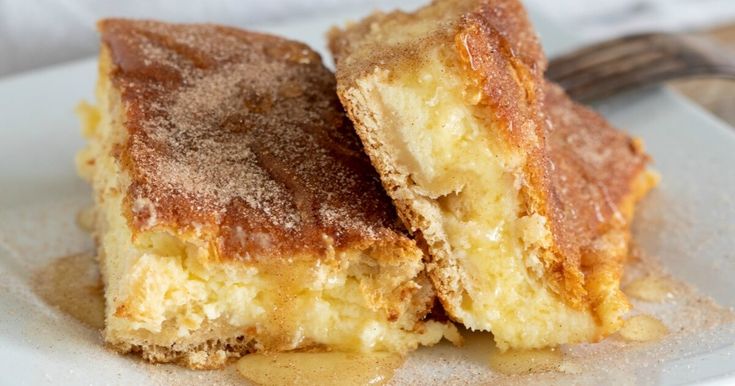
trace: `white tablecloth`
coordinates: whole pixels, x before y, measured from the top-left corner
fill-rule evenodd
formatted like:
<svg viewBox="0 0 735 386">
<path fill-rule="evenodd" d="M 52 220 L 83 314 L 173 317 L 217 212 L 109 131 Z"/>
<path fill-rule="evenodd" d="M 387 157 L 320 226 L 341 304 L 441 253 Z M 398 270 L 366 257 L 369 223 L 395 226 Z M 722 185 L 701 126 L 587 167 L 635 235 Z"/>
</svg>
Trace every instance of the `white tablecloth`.
<svg viewBox="0 0 735 386">
<path fill-rule="evenodd" d="M 339 7 L 349 7 L 359 3 L 385 6 L 391 0 L 210 0 L 206 1 L 160 0 L 0 0 L 0 76 L 91 55 L 97 50 L 97 37 L 93 25 L 97 19 L 108 16 L 143 17 L 177 21 L 207 21 L 241 26 L 294 17 L 303 17 Z M 558 22 L 573 27 L 583 40 L 590 41 L 628 32 L 644 30 L 693 28 L 728 21 L 735 21 L 735 0 L 525 0 L 528 6 L 539 10 Z"/>
</svg>

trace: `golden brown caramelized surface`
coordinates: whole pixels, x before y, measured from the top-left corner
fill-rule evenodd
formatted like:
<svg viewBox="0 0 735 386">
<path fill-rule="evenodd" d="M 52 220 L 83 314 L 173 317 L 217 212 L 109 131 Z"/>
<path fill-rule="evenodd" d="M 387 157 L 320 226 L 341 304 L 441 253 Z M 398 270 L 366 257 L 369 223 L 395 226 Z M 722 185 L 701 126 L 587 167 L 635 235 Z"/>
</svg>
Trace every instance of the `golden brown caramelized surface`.
<svg viewBox="0 0 735 386">
<path fill-rule="evenodd" d="M 214 25 L 174 25 L 160 22 L 111 19 L 99 23 L 103 44 L 109 51 L 114 65 L 109 77 L 122 96 L 127 139 L 115 155 L 132 178 L 125 201 L 131 227 L 136 231 L 165 227 L 187 231 L 204 231 L 224 256 L 247 258 L 268 255 L 302 255 L 335 247 L 364 247 L 374 243 L 409 243 L 401 234 L 394 211 L 337 100 L 333 75 L 323 66 L 320 56 L 305 45 L 267 35 Z"/>
</svg>

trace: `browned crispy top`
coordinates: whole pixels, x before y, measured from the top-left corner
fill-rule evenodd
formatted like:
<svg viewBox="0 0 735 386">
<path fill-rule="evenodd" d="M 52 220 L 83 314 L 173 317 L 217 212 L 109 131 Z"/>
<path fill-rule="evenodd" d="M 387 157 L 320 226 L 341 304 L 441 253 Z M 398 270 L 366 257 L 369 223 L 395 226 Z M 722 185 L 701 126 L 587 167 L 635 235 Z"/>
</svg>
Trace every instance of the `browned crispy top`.
<svg viewBox="0 0 735 386">
<path fill-rule="evenodd" d="M 361 247 L 384 243 L 411 243 L 401 232 L 394 211 L 337 100 L 334 77 L 323 65 L 319 56 L 305 45 L 272 36 L 215 25 L 191 25 L 112 19 L 99 22 L 103 42 L 112 59 L 110 78 L 121 94 L 127 139 L 116 155 L 132 178 L 125 202 L 134 231 L 156 228 L 176 229 L 190 232 L 203 229 L 222 255 L 241 258 L 266 256 L 301 255 L 323 252 L 331 244 L 338 248 Z"/>
<path fill-rule="evenodd" d="M 338 64 L 337 76 L 339 83 L 349 83 L 378 68 L 401 66 L 411 67 L 422 61 L 427 49 L 439 45 L 444 45 L 458 37 L 460 30 L 465 32 L 457 42 L 463 45 L 472 44 L 467 33 L 472 32 L 481 34 L 481 42 L 493 50 L 499 47 L 502 55 L 509 54 L 531 67 L 539 76 L 545 70 L 546 61 L 536 35 L 532 28 L 520 3 L 516 0 L 434 0 L 430 5 L 413 12 L 394 11 L 386 14 L 378 12 L 344 29 L 334 28 L 329 34 L 329 46 Z"/>
<path fill-rule="evenodd" d="M 421 57 L 423 50 L 440 46 L 454 46 L 456 56 L 470 85 L 480 90 L 482 97 L 476 111 L 486 117 L 496 132 L 509 146 L 527 155 L 524 169 L 523 200 L 527 213 L 539 213 L 549 218 L 554 240 L 553 247 L 543 257 L 553 287 L 571 304 L 577 306 L 585 304 L 585 281 L 582 265 L 582 254 L 617 214 L 617 207 L 631 192 L 631 183 L 644 168 L 648 159 L 628 136 L 612 127 L 599 115 L 569 100 L 563 92 L 543 79 L 546 59 L 524 9 L 518 0 L 435 0 L 432 4 L 413 13 L 394 12 L 389 14 L 375 14 L 341 32 L 336 30 L 331 33 L 330 47 L 336 56 L 339 89 L 349 89 L 362 77 L 378 68 L 409 70 Z M 419 28 L 425 33 L 410 35 L 417 25 L 430 26 Z"/>
</svg>

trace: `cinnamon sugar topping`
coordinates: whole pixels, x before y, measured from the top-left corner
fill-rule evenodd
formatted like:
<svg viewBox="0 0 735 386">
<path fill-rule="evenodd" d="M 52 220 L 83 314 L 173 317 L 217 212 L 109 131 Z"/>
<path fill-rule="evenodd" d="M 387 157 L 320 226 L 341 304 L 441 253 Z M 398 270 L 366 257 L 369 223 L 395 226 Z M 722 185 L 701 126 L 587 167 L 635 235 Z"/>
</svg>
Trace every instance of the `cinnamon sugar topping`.
<svg viewBox="0 0 735 386">
<path fill-rule="evenodd" d="M 186 229 L 196 222 L 218 233 L 224 254 L 243 257 L 260 255 L 278 250 L 284 253 L 297 253 L 326 248 L 325 239 L 332 240 L 338 246 L 397 236 L 395 214 L 338 103 L 333 76 L 322 64 L 319 56 L 305 45 L 271 36 L 213 25 L 176 25 L 147 21 L 107 20 L 100 23 L 103 41 L 109 50 L 113 63 L 112 82 L 120 91 L 125 108 L 124 122 L 128 137 L 119 158 L 132 179 L 128 192 L 133 224 L 138 230 L 160 226 L 173 226 Z M 140 201 L 151 205 L 138 206 Z"/>
</svg>

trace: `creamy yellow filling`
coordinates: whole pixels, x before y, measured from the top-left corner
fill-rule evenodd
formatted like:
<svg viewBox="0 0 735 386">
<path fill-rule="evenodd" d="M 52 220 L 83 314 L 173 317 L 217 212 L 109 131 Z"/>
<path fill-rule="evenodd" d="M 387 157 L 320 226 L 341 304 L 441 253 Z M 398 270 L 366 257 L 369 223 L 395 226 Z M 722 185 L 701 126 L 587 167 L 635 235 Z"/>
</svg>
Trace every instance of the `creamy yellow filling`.
<svg viewBox="0 0 735 386">
<path fill-rule="evenodd" d="M 385 139 L 396 164 L 408 174 L 416 189 L 435 203 L 432 209 L 441 219 L 440 233 L 448 240 L 452 255 L 460 261 L 463 274 L 464 298 L 452 312 L 470 329 L 492 330 L 499 347 L 538 347 L 588 339 L 594 334 L 595 323 L 589 312 L 571 309 L 545 285 L 539 251 L 550 246 L 551 236 L 545 217 L 535 214 L 519 217 L 521 205 L 519 194 L 522 175 L 520 169 L 525 157 L 504 147 L 497 130 L 481 110 L 479 95 L 458 72 L 457 65 L 448 49 L 438 49 L 422 56 L 420 67 L 400 71 L 378 71 L 358 84 L 383 107 Z"/>
<path fill-rule="evenodd" d="M 172 345 L 187 338 L 195 335 L 203 339 L 225 339 L 243 335 L 255 335 L 267 349 L 288 349 L 307 344 L 321 344 L 337 350 L 356 351 L 404 351 L 438 342 L 445 333 L 456 333 L 452 326 L 430 321 L 416 321 L 415 311 L 424 305 L 412 304 L 410 299 L 396 300 L 402 294 L 428 290 L 415 281 L 423 267 L 419 250 L 414 260 L 393 265 L 377 263 L 366 250 L 337 251 L 330 264 L 301 259 L 283 259 L 271 264 L 221 261 L 199 235 L 181 235 L 167 230 L 147 231 L 134 236 L 123 214 L 123 196 L 129 184 L 128 177 L 111 155 L 113 145 L 125 141 L 125 132 L 120 126 L 120 102 L 103 73 L 97 87 L 98 110 L 86 104 L 78 110 L 90 144 L 76 157 L 80 174 L 93 184 L 96 204 L 96 231 L 101 247 L 101 269 L 106 285 L 106 339 L 114 343 Z M 393 311 L 398 311 L 398 320 L 389 320 Z M 223 330 L 206 330 L 214 325 Z M 104 73 L 106 55 L 102 55 Z"/>
<path fill-rule="evenodd" d="M 116 227 L 105 234 L 103 246 L 107 257 L 108 277 L 117 279 L 108 292 L 107 333 L 124 335 L 128 330 L 145 330 L 174 340 L 188 336 L 202 327 L 204 322 L 224 322 L 243 331 L 254 329 L 258 338 L 271 348 L 289 349 L 310 343 L 324 344 L 334 349 L 353 351 L 405 351 L 419 344 L 433 344 L 442 338 L 445 328 L 438 324 L 428 323 L 426 331 L 411 332 L 415 322 L 407 315 L 395 322 L 389 322 L 385 311 L 367 301 L 371 293 L 362 279 L 344 266 L 370 259 L 359 251 L 345 253 L 338 259 L 346 263 L 337 267 L 296 262 L 272 267 L 230 262 L 213 263 L 209 251 L 166 233 L 141 234 L 133 245 L 127 227 Z M 169 325 L 176 331 L 166 331 Z"/>
</svg>

